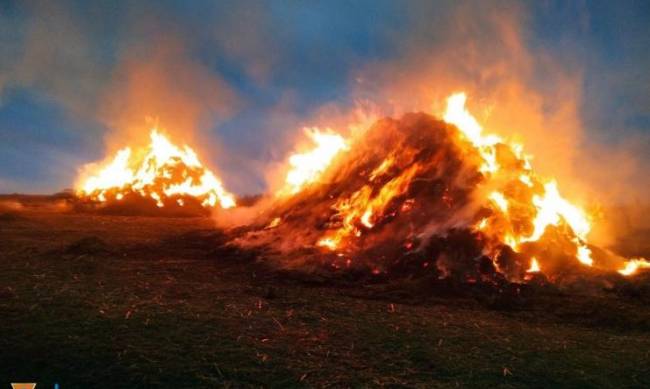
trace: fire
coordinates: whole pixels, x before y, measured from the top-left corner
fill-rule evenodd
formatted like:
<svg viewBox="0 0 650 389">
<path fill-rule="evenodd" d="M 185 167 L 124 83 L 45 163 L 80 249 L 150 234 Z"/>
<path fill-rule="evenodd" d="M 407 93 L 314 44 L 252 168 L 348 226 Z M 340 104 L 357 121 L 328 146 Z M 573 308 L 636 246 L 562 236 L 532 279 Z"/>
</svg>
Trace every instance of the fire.
<svg viewBox="0 0 650 389">
<path fill-rule="evenodd" d="M 555 244 L 553 238 L 546 236 L 551 226 L 574 248 L 563 248 L 564 255 L 585 266 L 596 266 L 587 240 L 591 229 L 590 216 L 580 207 L 561 195 L 556 180 L 540 178 L 533 170 L 530 155 L 526 154 L 522 145 L 517 143 L 509 143 L 502 137 L 485 133 L 481 125 L 465 106 L 466 96 L 462 93 L 449 96 L 443 117 L 445 121 L 456 126 L 460 138 L 464 138 L 467 142 L 457 141 L 457 145 L 471 159 L 473 155 L 478 155 L 477 170 L 483 177 L 476 189 L 485 194 L 484 203 L 493 213 L 471 222 L 472 229 L 482 234 L 487 238 L 483 253 L 491 258 L 498 271 L 499 245 L 506 245 L 529 260 L 528 273 L 539 272 L 544 262 L 544 253 L 535 248 Z M 370 234 L 386 221 L 412 209 L 415 199 L 404 199 L 416 181 L 427 181 L 431 179 L 418 176 L 431 174 L 431 166 L 415 162 L 418 151 L 407 148 L 388 152 L 383 158 L 369 166 L 367 173 L 361 172 L 366 181 L 351 193 L 338 195 L 331 207 L 333 213 L 328 231 L 321 236 L 316 245 L 331 251 L 350 250 L 365 235 Z M 626 267 L 621 273 L 631 274 L 639 268 L 648 266 L 644 260 L 633 260 L 626 263 Z M 440 200 L 450 208 L 454 208 L 454 197 L 445 190 L 440 195 Z M 300 187 L 296 186 L 293 193 L 299 193 Z M 394 201 L 402 204 L 396 210 Z M 321 164 L 323 171 L 327 168 L 327 164 Z M 543 246 L 533 246 L 539 243 Z"/>
<path fill-rule="evenodd" d="M 337 154 L 347 149 L 347 144 L 342 136 L 331 131 L 322 132 L 317 128 L 308 128 L 304 130 L 306 134 L 311 140 L 317 146 L 308 152 L 293 154 L 289 159 L 289 164 L 291 168 L 287 174 L 285 182 L 286 186 L 282 193 L 296 194 L 303 188 L 311 183 L 315 182 L 322 173 L 329 165 Z"/>
<path fill-rule="evenodd" d="M 540 272 L 541 270 L 538 262 L 536 258 L 534 257 L 532 258 L 531 259 L 531 263 L 529 269 L 525 272 L 529 273 L 533 273 Z"/>
<path fill-rule="evenodd" d="M 476 279 L 492 272 L 516 281 L 532 279 L 530 273 L 541 273 L 553 279 L 561 271 L 573 271 L 583 266 L 630 275 L 650 266 L 649 262 L 640 258 L 624 261 L 618 269 L 602 250 L 593 250 L 588 238 L 593 225 L 591 215 L 561 192 L 557 180 L 539 177 L 533 169 L 530 157 L 521 144 L 510 142 L 507 138 L 486 133 L 480 123 L 465 107 L 466 95 L 460 92 L 449 97 L 442 121 L 424 113 L 407 114 L 400 118 L 384 118 L 348 139 L 330 130 L 307 129 L 306 133 L 315 145 L 312 150 L 292 155 L 289 159 L 290 168 L 277 206 L 261 224 L 271 245 L 280 240 L 275 234 L 292 235 L 291 243 L 283 242 L 280 251 L 315 247 L 326 263 L 333 264 L 331 258 L 348 258 L 358 264 L 365 262 L 373 269 L 412 264 L 415 257 L 427 264 L 435 260 L 436 266 L 422 268 L 436 269 L 443 277 L 464 272 L 468 279 Z M 318 190 L 303 190 L 312 186 Z"/>
<path fill-rule="evenodd" d="M 495 145 L 501 142 L 501 138 L 495 135 L 483 136 L 483 129 L 478 122 L 465 107 L 466 97 L 465 93 L 458 93 L 450 96 L 447 100 L 447 107 L 443 119 L 447 122 L 455 125 L 470 141 L 477 149 L 485 161 L 480 169 L 483 172 L 488 172 L 493 173 L 499 170 L 499 166 L 496 157 Z"/>
<path fill-rule="evenodd" d="M 508 208 L 508 203 L 504 196 L 504 195 L 499 192 L 492 192 L 490 196 L 489 197 L 503 212 L 507 212 Z"/>
<path fill-rule="evenodd" d="M 131 149 L 127 147 L 117 152 L 115 158 L 103 169 L 95 176 L 90 177 L 81 185 L 81 191 L 85 193 L 90 193 L 94 192 L 100 188 L 122 187 L 133 180 L 133 173 L 128 167 L 128 162 L 131 156 Z M 100 200 L 104 201 L 105 198 L 103 192 L 97 195 Z M 118 200 L 122 198 L 122 194 L 118 193 Z"/>
<path fill-rule="evenodd" d="M 574 235 L 572 241 L 576 246 L 575 258 L 584 265 L 592 266 L 591 250 L 587 246 L 587 237 L 591 228 L 588 216 L 582 209 L 571 203 L 560 195 L 556 182 L 552 179 L 543 185 L 539 185 L 541 180 L 532 171 L 530 157 L 524 154 L 522 144 L 507 144 L 500 136 L 483 134 L 483 128 L 465 107 L 466 96 L 463 92 L 449 96 L 444 117 L 445 121 L 456 125 L 463 135 L 472 143 L 483 159 L 483 163 L 479 170 L 485 174 L 489 185 L 492 181 L 497 185 L 506 181 L 505 187 L 512 186 L 507 176 L 516 174 L 517 180 L 533 192 L 531 202 L 525 202 L 520 198 L 509 198 L 506 191 L 493 191 L 488 197 L 500 217 L 510 230 L 501 240 L 516 251 L 523 243 L 540 241 L 548 226 L 557 226 L 561 223 L 568 225 Z M 518 167 L 506 169 L 500 165 L 498 146 L 506 148 L 518 163 Z M 518 228 L 514 220 L 520 221 L 524 212 L 534 214 L 533 219 L 529 221 L 532 226 L 532 231 L 528 233 L 524 229 Z M 516 201 L 525 212 L 510 209 L 509 204 Z M 485 231 L 487 223 L 483 219 L 477 229 Z M 498 235 L 498 231 L 486 231 Z"/>
<path fill-rule="evenodd" d="M 630 275 L 650 266 L 649 262 L 640 258 L 625 261 L 606 250 L 596 250 L 589 240 L 593 217 L 561 191 L 556 179 L 539 177 L 532 168 L 532 156 L 526 154 L 521 144 L 510 142 L 507 138 L 486 133 L 479 122 L 465 107 L 466 95 L 460 93 L 449 96 L 442 121 L 427 113 L 408 113 L 399 118 L 381 118 L 369 127 L 346 138 L 331 130 L 305 129 L 306 135 L 313 143 L 312 149 L 291 155 L 284 185 L 277 193 L 273 203 L 245 236 L 239 239 L 249 245 L 275 245 L 276 252 L 284 254 L 311 253 L 313 260 L 340 269 L 352 263 L 379 271 L 425 269 L 436 272 L 439 277 L 460 276 L 467 280 L 489 280 L 491 276 L 518 282 L 537 279 L 531 272 L 554 281 L 563 272 L 573 273 L 584 267 Z M 126 152 L 106 169 L 124 170 L 120 167 L 128 164 L 129 156 Z M 302 255 L 285 255 L 282 260 L 305 261 Z"/>
<path fill-rule="evenodd" d="M 122 148 L 103 166 L 97 167 L 93 164 L 86 166 L 86 172 L 80 180 L 77 189 L 80 195 L 102 202 L 112 199 L 119 201 L 129 194 L 135 194 L 153 199 L 160 208 L 166 204 L 166 199 L 173 198 L 180 207 L 185 205 L 184 197 L 196 198 L 204 207 L 213 207 L 218 205 L 223 208 L 230 208 L 235 206 L 234 196 L 225 190 L 221 181 L 209 170 L 202 165 L 196 153 L 187 144 L 180 149 L 155 128 L 150 131 L 150 144 L 145 148 L 134 151 L 129 147 Z"/>
<path fill-rule="evenodd" d="M 266 227 L 266 229 L 271 229 L 275 228 L 281 224 L 282 219 L 278 217 L 275 217 Z"/>
<path fill-rule="evenodd" d="M 419 169 L 419 165 L 415 164 L 408 169 L 382 186 L 377 192 L 369 185 L 364 186 L 349 197 L 340 199 L 333 207 L 342 219 L 342 226 L 334 231 L 330 233 L 319 241 L 318 245 L 334 250 L 338 247 L 341 241 L 351 236 L 358 237 L 362 235 L 362 228 L 369 229 L 374 228 L 377 220 L 384 215 L 386 207 L 393 198 L 406 192 L 411 181 Z"/>
<path fill-rule="evenodd" d="M 574 233 L 581 239 L 585 239 L 591 228 L 584 211 L 569 202 L 560 196 L 557 187 L 557 183 L 553 181 L 548 183 L 544 186 L 545 192 L 543 196 L 535 195 L 533 198 L 533 203 L 537 210 L 537 215 L 533 223 L 534 227 L 533 233 L 530 237 L 526 237 L 523 241 L 534 241 L 540 238 L 548 225 L 556 225 L 562 220 L 569 224 Z"/>
<path fill-rule="evenodd" d="M 650 262 L 642 258 L 633 258 L 626 262 L 623 268 L 617 272 L 625 276 L 629 276 L 634 274 L 640 269 L 650 269 Z"/>
</svg>

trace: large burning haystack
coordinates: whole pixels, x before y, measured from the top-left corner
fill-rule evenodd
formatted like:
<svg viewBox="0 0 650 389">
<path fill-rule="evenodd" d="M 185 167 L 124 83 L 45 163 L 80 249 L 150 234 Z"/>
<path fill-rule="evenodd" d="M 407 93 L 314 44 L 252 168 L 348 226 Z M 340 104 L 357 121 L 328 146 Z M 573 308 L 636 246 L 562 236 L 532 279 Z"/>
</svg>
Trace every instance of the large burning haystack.
<svg viewBox="0 0 650 389">
<path fill-rule="evenodd" d="M 205 208 L 217 207 L 228 208 L 235 206 L 234 196 L 225 190 L 219 178 L 201 163 L 196 153 L 188 146 L 178 147 L 157 129 L 153 129 L 150 134 L 150 145 L 138 148 L 126 147 L 116 152 L 115 155 L 102 163 L 85 165 L 77 185 L 77 192 L 80 197 L 109 207 L 146 208 L 146 207 Z"/>
<path fill-rule="evenodd" d="M 246 235 L 238 239 L 238 244 L 270 248 L 286 267 L 303 267 L 308 265 L 367 270 L 375 274 L 407 272 L 430 272 L 440 277 L 452 277 L 470 281 L 480 279 L 505 279 L 518 282 L 545 276 L 552 280 L 579 274 L 618 271 L 625 276 L 650 265 L 642 259 L 627 260 L 588 244 L 587 239 L 591 226 L 588 214 L 561 196 L 555 182 L 537 177 L 520 146 L 510 144 L 498 137 L 483 135 L 481 127 L 464 107 L 465 95 L 459 94 L 449 98 L 444 121 L 424 113 L 409 113 L 398 119 L 384 118 L 348 141 L 334 142 L 329 153 L 323 151 L 324 143 L 320 141 L 314 152 L 293 156 L 290 161 L 301 160 L 289 173 L 286 187 L 279 191 L 270 207 Z M 338 134 L 329 134 L 331 140 Z"/>
</svg>

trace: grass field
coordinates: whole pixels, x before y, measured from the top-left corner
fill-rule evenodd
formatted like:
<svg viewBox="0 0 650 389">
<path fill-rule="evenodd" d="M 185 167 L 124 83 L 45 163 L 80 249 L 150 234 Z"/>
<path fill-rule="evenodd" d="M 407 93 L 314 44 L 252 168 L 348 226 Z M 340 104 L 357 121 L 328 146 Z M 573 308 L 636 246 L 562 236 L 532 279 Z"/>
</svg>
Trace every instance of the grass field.
<svg viewBox="0 0 650 389">
<path fill-rule="evenodd" d="M 51 387 L 56 382 L 63 388 L 158 388 L 263 387 L 595 387 L 650 387 L 650 306 L 644 295 L 541 293 L 515 309 L 502 309 L 472 296 L 427 292 L 426 279 L 367 284 L 315 282 L 269 269 L 264 262 L 243 253 L 218 249 L 224 238 L 207 218 L 168 218 L 112 216 L 37 211 L 2 212 L 0 221 L 0 386 L 9 388 L 9 382 L 38 382 L 38 388 Z"/>
</svg>

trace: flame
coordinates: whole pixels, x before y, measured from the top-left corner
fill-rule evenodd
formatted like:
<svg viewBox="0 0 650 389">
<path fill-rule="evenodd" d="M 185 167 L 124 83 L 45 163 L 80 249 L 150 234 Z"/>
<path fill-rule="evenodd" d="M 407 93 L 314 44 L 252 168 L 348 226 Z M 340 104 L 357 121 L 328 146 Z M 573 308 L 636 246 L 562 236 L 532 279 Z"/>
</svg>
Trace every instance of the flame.
<svg viewBox="0 0 650 389">
<path fill-rule="evenodd" d="M 586 216 L 582 210 L 561 197 L 558 191 L 556 181 L 551 181 L 544 186 L 545 192 L 543 196 L 533 196 L 533 203 L 537 210 L 537 215 L 534 221 L 534 231 L 531 236 L 524 239 L 524 241 L 535 241 L 539 239 L 548 225 L 556 225 L 562 220 L 569 224 L 575 234 L 581 239 L 585 239 L 591 228 Z"/>
<path fill-rule="evenodd" d="M 519 180 L 523 183 L 529 187 L 533 187 L 533 183 L 529 175 L 525 174 L 521 174 L 519 177 Z"/>
<path fill-rule="evenodd" d="M 369 176 L 369 181 L 373 181 L 383 174 L 392 166 L 394 162 L 394 158 L 391 157 L 384 160 Z"/>
<path fill-rule="evenodd" d="M 470 142 L 476 147 L 483 158 L 484 163 L 480 168 L 480 172 L 490 173 L 494 173 L 499 170 L 499 166 L 496 157 L 495 145 L 501 142 L 501 138 L 496 135 L 490 135 L 486 136 L 482 135 L 483 130 L 481 126 L 478 122 L 465 107 L 466 97 L 466 93 L 457 93 L 450 96 L 447 100 L 447 107 L 443 119 L 447 122 L 455 125 Z"/>
<path fill-rule="evenodd" d="M 617 271 L 622 275 L 627 276 L 633 275 L 640 269 L 650 269 L 650 262 L 643 258 L 633 258 L 626 262 L 625 263 L 623 268 Z"/>
<path fill-rule="evenodd" d="M 306 128 L 305 133 L 312 141 L 317 146 L 308 152 L 292 154 L 289 159 L 289 164 L 291 168 L 286 176 L 285 183 L 285 188 L 281 193 L 295 194 L 311 183 L 315 182 L 329 165 L 337 154 L 347 149 L 347 144 L 345 140 L 341 135 L 334 133 L 330 130 L 326 132 L 322 132 L 317 128 Z"/>
<path fill-rule="evenodd" d="M 331 250 L 335 250 L 338 246 L 338 242 L 330 238 L 322 238 L 324 239 L 319 240 L 317 244 L 317 245 L 321 247 L 325 247 Z"/>
<path fill-rule="evenodd" d="M 444 120 L 455 125 L 466 138 L 472 143 L 483 159 L 483 163 L 479 170 L 486 175 L 488 182 L 503 182 L 512 171 L 501 171 L 496 145 L 506 146 L 519 163 L 516 179 L 533 191 L 532 204 L 521 205 L 522 199 L 509 198 L 506 192 L 495 191 L 491 192 L 488 198 L 494 206 L 510 231 L 502 236 L 503 242 L 516 251 L 522 243 L 540 241 L 548 226 L 557 226 L 561 223 L 568 225 L 575 236 L 572 240 L 576 247 L 575 258 L 581 263 L 588 266 L 592 266 L 591 250 L 587 246 L 587 237 L 591 228 L 588 216 L 582 209 L 571 203 L 560 195 L 556 181 L 552 180 L 543 185 L 541 192 L 536 187 L 540 180 L 532 171 L 530 157 L 523 152 L 523 145 L 515 143 L 507 144 L 501 137 L 494 135 L 483 135 L 483 129 L 479 123 L 465 107 L 466 96 L 463 92 L 451 95 L 448 99 Z M 520 208 L 524 208 L 530 211 L 531 205 L 534 216 L 532 222 L 532 232 L 518 231 L 513 220 L 521 219 L 521 215 L 516 215 L 517 211 L 510 211 L 509 205 L 511 201 L 518 202 Z M 485 232 L 487 223 L 484 218 L 476 228 Z"/>
<path fill-rule="evenodd" d="M 507 212 L 508 208 L 508 203 L 503 194 L 499 192 L 492 192 L 489 197 L 501 210 L 503 212 Z"/>
<path fill-rule="evenodd" d="M 530 266 L 528 270 L 525 271 L 528 273 L 533 273 L 540 272 L 541 270 L 538 262 L 536 258 L 534 256 L 532 259 L 531 257 L 531 262 Z"/>
<path fill-rule="evenodd" d="M 88 178 L 81 186 L 81 191 L 85 193 L 92 193 L 102 188 L 120 188 L 126 185 L 134 179 L 134 174 L 128 167 L 128 163 L 131 156 L 131 149 L 127 147 L 126 148 L 119 150 L 112 161 L 95 175 Z M 103 192 L 97 195 L 103 197 Z M 120 200 L 123 194 L 119 193 Z"/>
<path fill-rule="evenodd" d="M 419 169 L 419 165 L 415 164 L 408 169 L 389 181 L 380 188 L 378 192 L 373 190 L 370 185 L 365 185 L 359 190 L 355 192 L 348 198 L 344 198 L 338 201 L 333 207 L 342 220 L 342 227 L 330 233 L 320 240 L 317 245 L 334 250 L 338 248 L 342 240 L 352 235 L 359 237 L 361 234 L 361 225 L 368 229 L 374 228 L 377 219 L 383 216 L 385 209 L 392 199 L 405 193 L 411 181 L 417 173 Z"/>
<path fill-rule="evenodd" d="M 150 142 L 149 146 L 135 153 L 128 147 L 119 150 L 105 166 L 99 168 L 89 167 L 91 172 L 83 178 L 78 186 L 78 192 L 83 195 L 105 203 L 110 197 L 119 200 L 131 192 L 153 199 L 158 207 L 164 207 L 166 198 L 186 196 L 196 198 L 206 207 L 213 207 L 217 204 L 223 208 L 230 208 L 235 206 L 234 196 L 225 190 L 220 180 L 210 171 L 201 164 L 196 153 L 187 144 L 182 148 L 177 147 L 155 128 L 150 131 Z M 184 206 L 185 202 L 180 197 L 175 202 L 180 206 Z"/>
<path fill-rule="evenodd" d="M 272 229 L 278 227 L 281 223 L 282 219 L 280 217 L 276 217 L 264 228 L 267 229 Z"/>
<path fill-rule="evenodd" d="M 577 250 L 576 257 L 581 264 L 588 266 L 592 266 L 593 264 L 593 260 L 591 257 L 591 250 L 581 242 L 579 241 L 573 241 L 575 242 L 577 246 Z"/>
<path fill-rule="evenodd" d="M 448 97 L 447 102 L 447 107 L 443 117 L 446 122 L 453 124 L 477 147 L 494 145 L 496 143 L 501 140 L 496 136 L 484 137 L 482 134 L 483 130 L 481 126 L 469 111 L 465 108 L 466 98 L 466 93 L 457 93 Z"/>
</svg>

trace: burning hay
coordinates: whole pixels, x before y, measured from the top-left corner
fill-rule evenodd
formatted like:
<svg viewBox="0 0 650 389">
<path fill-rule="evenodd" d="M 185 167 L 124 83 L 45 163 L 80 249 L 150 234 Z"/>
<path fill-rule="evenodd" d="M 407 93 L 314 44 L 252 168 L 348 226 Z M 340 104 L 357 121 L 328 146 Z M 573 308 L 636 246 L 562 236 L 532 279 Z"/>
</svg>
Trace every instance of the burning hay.
<svg viewBox="0 0 650 389">
<path fill-rule="evenodd" d="M 554 281 L 604 273 L 629 276 L 650 267 L 650 263 L 641 258 L 628 260 L 588 243 L 592 221 L 588 213 L 562 196 L 556 182 L 536 175 L 522 147 L 498 136 L 485 134 L 482 127 L 465 107 L 466 95 L 459 93 L 449 97 L 443 121 L 425 113 L 409 113 L 399 119 L 385 118 L 347 139 L 332 130 L 307 129 L 307 135 L 314 143 L 314 149 L 291 155 L 284 186 L 255 209 L 259 214 L 233 242 L 244 248 L 262 248 L 277 254 L 282 267 L 309 269 L 313 268 L 348 269 L 375 275 L 425 273 L 440 278 L 454 278 L 464 282 L 499 281 L 521 282 L 543 279 Z M 87 166 L 78 186 L 79 196 L 102 204 L 139 207 L 144 198 L 152 209 L 167 207 L 235 208 L 234 196 L 225 190 L 220 180 L 200 162 L 198 156 L 189 146 L 178 147 L 154 128 L 149 146 L 137 149 L 123 148 L 104 164 Z"/>
<path fill-rule="evenodd" d="M 561 196 L 556 182 L 537 176 L 521 147 L 494 135 L 485 135 L 480 125 L 465 108 L 465 94 L 450 96 L 443 122 L 426 113 L 408 114 L 399 119 L 384 118 L 353 139 L 338 142 L 326 150 L 323 142 L 318 142 L 313 155 L 323 155 L 323 159 L 309 162 L 317 167 L 295 185 L 299 170 L 294 166 L 287 176 L 287 184 L 275 197 L 274 204 L 258 221 L 252 231 L 237 240 L 240 245 L 270 247 L 278 253 L 282 264 L 289 267 L 327 266 L 333 269 L 365 269 L 376 275 L 409 271 L 428 272 L 438 277 L 455 277 L 469 282 L 504 279 L 518 283 L 541 277 L 557 280 L 582 274 L 619 271 L 623 275 L 630 275 L 650 265 L 642 258 L 629 261 L 589 244 L 587 238 L 591 228 L 590 215 Z"/>
<path fill-rule="evenodd" d="M 230 208 L 235 206 L 234 196 L 225 190 L 221 181 L 211 171 L 201 164 L 197 155 L 189 146 L 178 147 L 156 129 L 152 129 L 150 136 L 151 142 L 147 147 L 133 150 L 129 147 L 122 148 L 110 159 L 101 165 L 93 164 L 85 166 L 78 184 L 78 192 L 81 197 L 104 203 L 128 202 L 129 199 L 149 199 L 158 207 L 173 206 L 184 207 L 188 203 L 205 207 L 213 207 Z"/>
</svg>

